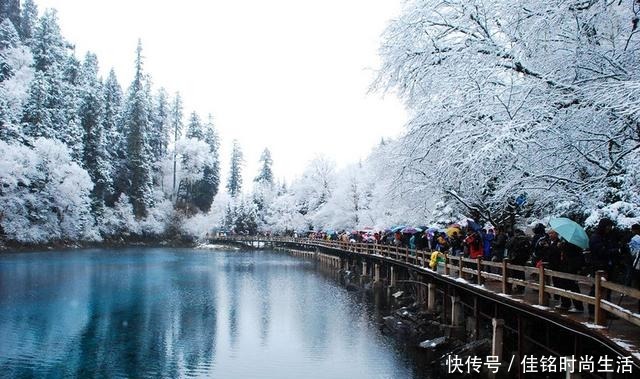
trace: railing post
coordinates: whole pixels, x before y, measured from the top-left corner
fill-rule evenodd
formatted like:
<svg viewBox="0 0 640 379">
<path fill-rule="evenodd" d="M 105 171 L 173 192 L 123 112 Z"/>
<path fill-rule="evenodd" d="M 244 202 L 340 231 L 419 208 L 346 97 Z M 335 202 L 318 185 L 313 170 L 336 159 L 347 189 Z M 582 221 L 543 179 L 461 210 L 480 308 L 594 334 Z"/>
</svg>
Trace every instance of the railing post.
<svg viewBox="0 0 640 379">
<path fill-rule="evenodd" d="M 478 285 L 482 285 L 482 257 L 478 257 L 477 260 L 477 283 Z"/>
<path fill-rule="evenodd" d="M 450 274 L 449 263 L 449 258 L 447 253 L 444 254 L 445 268 L 445 275 L 449 275 Z"/>
<path fill-rule="evenodd" d="M 451 326 L 458 326 L 462 325 L 464 319 L 462 302 L 460 301 L 460 297 L 456 296 L 451 296 L 451 301 L 452 305 L 451 312 Z"/>
<path fill-rule="evenodd" d="M 510 259 L 506 258 L 502 261 L 502 293 L 506 294 L 510 294 L 511 292 L 511 287 L 508 281 L 508 266 L 509 260 Z"/>
<path fill-rule="evenodd" d="M 428 288 L 427 307 L 428 311 L 433 312 L 435 311 L 436 305 L 436 284 L 434 283 L 428 283 Z"/>
<path fill-rule="evenodd" d="M 459 262 L 459 278 L 463 278 L 463 258 L 462 256 L 458 256 Z"/>
<path fill-rule="evenodd" d="M 405 252 L 405 262 L 408 262 L 409 250 L 407 247 L 404 248 Z"/>
<path fill-rule="evenodd" d="M 600 270 L 595 273 L 595 289 L 594 318 L 595 324 L 600 325 L 604 325 L 604 319 L 601 307 L 602 292 L 602 288 L 601 284 L 602 280 L 605 275 L 605 271 Z"/>
<path fill-rule="evenodd" d="M 503 344 L 504 323 L 504 319 L 499 319 L 493 318 L 492 321 L 493 332 L 492 339 L 492 348 L 491 352 L 492 356 L 498 357 L 498 362 L 502 362 Z"/>
<path fill-rule="evenodd" d="M 548 304 L 548 297 L 546 296 L 545 289 L 545 276 L 544 263 L 540 263 L 539 268 L 539 285 L 538 304 L 542 306 L 547 306 Z"/>
</svg>

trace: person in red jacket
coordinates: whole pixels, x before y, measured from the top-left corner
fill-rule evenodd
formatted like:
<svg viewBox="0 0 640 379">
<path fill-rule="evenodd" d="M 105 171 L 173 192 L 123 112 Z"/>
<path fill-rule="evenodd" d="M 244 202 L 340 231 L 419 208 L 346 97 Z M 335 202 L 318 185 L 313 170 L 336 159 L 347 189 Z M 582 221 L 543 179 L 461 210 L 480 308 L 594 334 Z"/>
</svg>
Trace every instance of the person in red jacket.
<svg viewBox="0 0 640 379">
<path fill-rule="evenodd" d="M 473 230 L 469 230 L 467 236 L 464 240 L 464 244 L 467 246 L 467 250 L 469 253 L 469 258 L 476 259 L 483 256 L 483 245 L 482 240 L 479 234 Z"/>
</svg>

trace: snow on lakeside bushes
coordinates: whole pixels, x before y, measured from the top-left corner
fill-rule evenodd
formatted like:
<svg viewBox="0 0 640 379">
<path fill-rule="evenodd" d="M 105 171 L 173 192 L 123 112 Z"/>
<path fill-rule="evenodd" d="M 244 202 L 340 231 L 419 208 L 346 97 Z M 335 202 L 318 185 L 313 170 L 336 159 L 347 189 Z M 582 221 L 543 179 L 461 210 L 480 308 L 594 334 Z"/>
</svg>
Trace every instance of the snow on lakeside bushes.
<svg viewBox="0 0 640 379">
<path fill-rule="evenodd" d="M 71 158 L 70 151 L 63 142 L 53 139 L 37 138 L 33 143 L 33 148 L 18 143 L 10 144 L 0 140 L 0 181 L 2 185 L 0 192 L 0 223 L 6 239 L 26 244 L 37 244 L 63 240 L 80 241 L 100 241 L 104 237 L 139 235 L 159 235 L 164 234 L 173 215 L 173 207 L 170 201 L 162 198 L 162 193 L 156 192 L 156 206 L 150 209 L 148 216 L 140 220 L 135 219 L 130 201 L 126 195 L 122 195 L 113 208 L 106 208 L 97 226 L 91 211 L 91 202 L 90 195 L 93 185 L 88 173 Z"/>
<path fill-rule="evenodd" d="M 24 243 L 42 243 L 54 240 L 96 240 L 100 237 L 93 226 L 94 222 L 90 212 L 90 195 L 93 185 L 87 172 L 71 159 L 69 150 L 61 141 L 39 138 L 34 141 L 33 148 L 17 144 L 9 144 L 0 140 L 0 179 L 2 186 L 0 205 L 2 212 L 0 223 L 7 238 Z"/>
</svg>

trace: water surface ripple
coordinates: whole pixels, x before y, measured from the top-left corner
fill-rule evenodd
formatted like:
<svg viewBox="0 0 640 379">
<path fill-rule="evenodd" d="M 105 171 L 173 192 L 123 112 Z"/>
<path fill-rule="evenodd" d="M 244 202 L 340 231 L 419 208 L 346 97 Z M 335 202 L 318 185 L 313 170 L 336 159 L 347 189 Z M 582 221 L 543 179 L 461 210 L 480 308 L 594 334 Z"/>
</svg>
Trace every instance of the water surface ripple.
<svg viewBox="0 0 640 379">
<path fill-rule="evenodd" d="M 417 378 L 423 376 L 396 342 L 380 334 L 372 311 L 358 296 L 345 290 L 334 281 L 319 273 L 312 263 L 280 253 L 264 251 L 236 251 L 140 248 L 115 250 L 104 249 L 57 252 L 7 254 L 0 257 L 0 378 L 57 378 L 80 377 L 137 378 L 363 378 Z"/>
</svg>

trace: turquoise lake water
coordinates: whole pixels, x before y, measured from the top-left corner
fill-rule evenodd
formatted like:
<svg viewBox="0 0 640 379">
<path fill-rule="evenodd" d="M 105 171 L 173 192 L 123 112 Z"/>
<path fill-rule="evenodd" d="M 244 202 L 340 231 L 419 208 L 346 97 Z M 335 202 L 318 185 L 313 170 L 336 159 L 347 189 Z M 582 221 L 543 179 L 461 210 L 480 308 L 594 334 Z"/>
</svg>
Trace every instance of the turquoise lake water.
<svg viewBox="0 0 640 379">
<path fill-rule="evenodd" d="M 53 252 L 6 254 L 0 257 L 0 378 L 183 378 L 399 378 L 421 378 L 425 375 L 398 342 L 380 333 L 375 307 L 356 292 L 348 292 L 335 280 L 320 272 L 313 263 L 278 252 L 155 248 L 138 248 L 115 250 L 102 249 Z"/>
</svg>

